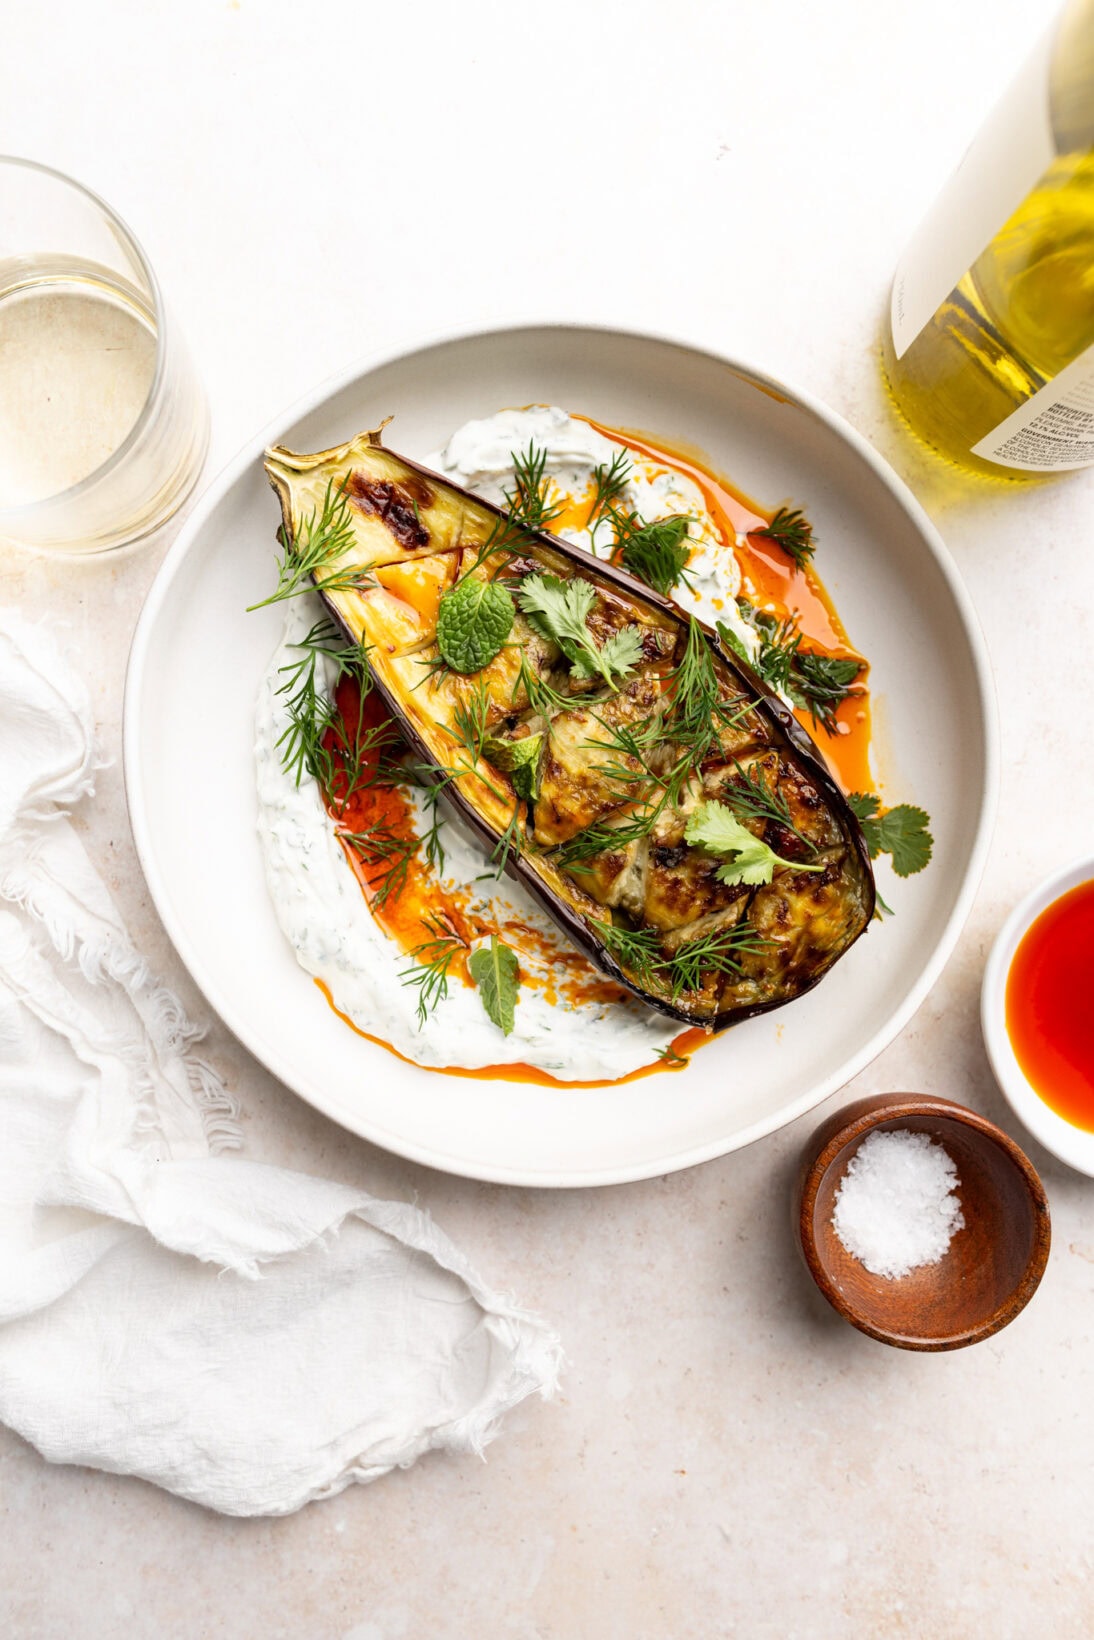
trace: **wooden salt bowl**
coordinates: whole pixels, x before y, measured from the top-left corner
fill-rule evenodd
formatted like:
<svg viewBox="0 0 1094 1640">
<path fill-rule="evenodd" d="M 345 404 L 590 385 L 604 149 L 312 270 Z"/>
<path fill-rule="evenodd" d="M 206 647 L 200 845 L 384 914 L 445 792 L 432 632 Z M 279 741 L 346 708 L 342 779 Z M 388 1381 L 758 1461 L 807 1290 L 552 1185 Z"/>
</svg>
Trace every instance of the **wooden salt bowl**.
<svg viewBox="0 0 1094 1640">
<path fill-rule="evenodd" d="M 808 1267 L 822 1293 L 845 1320 L 877 1340 L 906 1349 L 936 1351 L 956 1349 L 994 1335 L 1025 1307 L 1041 1280 L 1050 1249 L 1050 1216 L 1044 1188 L 1031 1162 L 1009 1136 L 982 1115 L 949 1100 L 913 1094 L 891 1094 L 862 1100 L 844 1108 L 822 1125 L 806 1148 L 796 1201 L 800 1246 Z M 835 1195 L 853 1153 L 869 1131 L 899 1129 L 925 1133 L 942 1144 L 956 1164 L 965 1229 L 957 1230 L 942 1260 L 893 1279 L 872 1274 L 842 1246 L 831 1223 Z"/>
</svg>

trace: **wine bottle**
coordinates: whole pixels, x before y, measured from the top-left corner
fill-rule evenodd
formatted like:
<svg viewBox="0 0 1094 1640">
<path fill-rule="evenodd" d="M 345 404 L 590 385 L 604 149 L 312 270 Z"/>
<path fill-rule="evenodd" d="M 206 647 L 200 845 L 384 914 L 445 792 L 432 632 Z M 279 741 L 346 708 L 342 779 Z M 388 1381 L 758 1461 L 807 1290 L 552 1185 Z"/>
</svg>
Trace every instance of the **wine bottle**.
<svg viewBox="0 0 1094 1640">
<path fill-rule="evenodd" d="M 883 367 L 893 398 L 912 430 L 936 452 L 961 466 L 1008 480 L 1094 465 L 1094 0 L 1071 0 L 983 127 L 898 265 L 883 343 Z"/>
</svg>

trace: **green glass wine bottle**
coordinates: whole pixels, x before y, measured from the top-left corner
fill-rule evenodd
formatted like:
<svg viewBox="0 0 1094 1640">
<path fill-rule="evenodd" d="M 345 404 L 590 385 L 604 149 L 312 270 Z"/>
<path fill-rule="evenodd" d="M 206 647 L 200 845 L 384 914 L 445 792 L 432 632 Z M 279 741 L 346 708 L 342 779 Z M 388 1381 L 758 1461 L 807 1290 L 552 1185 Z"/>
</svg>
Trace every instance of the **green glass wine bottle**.
<svg viewBox="0 0 1094 1640">
<path fill-rule="evenodd" d="M 1094 464 L 1094 0 L 1072 0 L 995 109 L 899 263 L 883 343 L 883 367 L 894 401 L 914 433 L 946 460 L 999 478 L 1022 479 Z"/>
</svg>

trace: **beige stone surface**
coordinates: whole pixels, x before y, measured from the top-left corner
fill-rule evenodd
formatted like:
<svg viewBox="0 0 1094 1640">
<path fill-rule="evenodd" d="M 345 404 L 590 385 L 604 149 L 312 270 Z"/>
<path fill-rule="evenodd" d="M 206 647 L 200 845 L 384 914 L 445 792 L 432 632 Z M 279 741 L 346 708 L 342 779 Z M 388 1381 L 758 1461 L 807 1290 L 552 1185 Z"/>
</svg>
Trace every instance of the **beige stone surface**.
<svg viewBox="0 0 1094 1640">
<path fill-rule="evenodd" d="M 557 5 L 529 45 L 525 8 L 410 6 L 398 13 L 333 3 L 305 17 L 285 0 L 151 8 L 43 3 L 12 22 L 7 99 L 22 150 L 72 170 L 103 191 L 143 235 L 188 333 L 214 405 L 214 466 L 289 401 L 362 350 L 405 335 L 516 313 L 614 319 L 723 346 L 815 390 L 872 439 L 920 495 L 950 543 L 977 603 L 998 672 L 1004 755 L 999 828 L 978 902 L 944 977 L 898 1041 L 827 1108 L 870 1090 L 920 1089 L 957 1097 L 1017 1130 L 988 1071 L 977 1022 L 979 982 L 989 942 L 1018 896 L 1090 843 L 1094 793 L 1088 717 L 1094 599 L 1092 477 L 1003 488 L 948 479 L 906 441 L 884 404 L 872 348 L 898 249 L 1039 25 L 1018 0 L 877 8 L 852 0 L 760 7 Z M 206 1050 L 243 1102 L 247 1153 L 424 1203 L 487 1274 L 557 1323 L 569 1357 L 560 1400 L 520 1406 L 483 1462 L 438 1458 L 280 1521 L 226 1521 L 126 1478 L 52 1466 L 0 1430 L 0 1633 L 12 1640 L 154 1636 L 177 1640 L 401 1640 L 769 1637 L 1082 1637 L 1094 1632 L 1089 1499 L 1094 1437 L 1094 1185 L 1028 1144 L 1051 1195 L 1055 1247 L 1041 1291 L 1011 1329 L 973 1350 L 929 1358 L 889 1350 L 850 1331 L 821 1302 L 797 1261 L 788 1217 L 791 1178 L 816 1116 L 706 1167 L 609 1191 L 532 1193 L 451 1179 L 390 1157 L 331 1125 L 275 1083 L 213 1019 Z M 71 564 L 0 555 L 0 599 L 62 625 L 67 649 L 90 682 L 109 766 L 80 822 L 137 938 L 196 1015 L 209 1016 L 160 928 L 133 854 L 118 756 L 126 646 L 163 545 L 111 562 Z M 603 189 L 632 234 L 624 244 L 604 224 Z M 667 71 L 686 93 L 658 100 Z M 670 200 L 666 217 L 649 217 L 651 195 Z M 500 230 L 515 211 L 527 236 Z"/>
</svg>

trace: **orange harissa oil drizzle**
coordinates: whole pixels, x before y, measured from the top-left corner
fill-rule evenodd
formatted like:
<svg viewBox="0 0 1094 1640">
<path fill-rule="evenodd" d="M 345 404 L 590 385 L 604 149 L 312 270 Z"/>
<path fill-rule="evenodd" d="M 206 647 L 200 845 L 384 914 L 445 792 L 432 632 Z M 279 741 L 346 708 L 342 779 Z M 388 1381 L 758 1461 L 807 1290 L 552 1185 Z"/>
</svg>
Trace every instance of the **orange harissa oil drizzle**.
<svg viewBox="0 0 1094 1640">
<path fill-rule="evenodd" d="M 605 978 L 578 950 L 550 938 L 518 917 L 486 918 L 474 909 L 479 899 L 470 888 L 448 888 L 417 854 L 409 859 L 404 883 L 386 897 L 377 895 L 390 864 L 386 859 L 364 862 L 347 837 L 382 825 L 392 837 L 413 841 L 417 835 L 415 811 L 402 789 L 384 785 L 359 785 L 345 801 L 336 780 L 329 811 L 347 840 L 344 847 L 376 922 L 405 955 L 432 938 L 440 925 L 467 946 L 494 931 L 511 948 L 539 959 L 536 970 L 522 969 L 521 985 L 541 988 L 548 1003 L 570 1007 L 625 1002 L 629 993 Z M 334 696 L 341 729 L 327 731 L 327 748 L 336 754 L 339 738 L 352 745 L 359 734 L 389 721 L 386 711 L 375 692 L 362 699 L 355 679 L 346 675 L 338 683 Z M 564 1082 L 524 1062 L 473 1069 L 446 1068 L 446 1074 L 567 1086 Z M 683 1062 L 708 1036 L 702 1029 L 685 1028 L 671 1045 Z M 331 1008 L 360 1035 L 404 1059 L 389 1043 L 362 1030 L 336 1007 L 327 986 L 315 981 Z M 449 970 L 450 982 L 472 984 L 465 954 L 457 953 Z M 627 1081 L 666 1069 L 685 1067 L 658 1062 L 617 1080 Z M 379 750 L 361 760 L 375 768 Z M 580 1086 L 607 1085 L 582 1080 Z"/>
<path fill-rule="evenodd" d="M 801 631 L 806 649 L 863 662 L 864 670 L 855 686 L 857 693 L 848 696 L 835 710 L 837 733 L 831 736 L 814 723 L 808 710 L 797 710 L 795 714 L 816 742 L 845 791 L 874 792 L 875 786 L 869 763 L 870 713 L 864 659 L 851 643 L 828 594 L 811 563 L 801 570 L 780 546 L 756 533 L 772 521 L 773 513 L 766 513 L 690 454 L 638 431 L 612 429 L 588 418 L 579 417 L 610 440 L 621 443 L 646 458 L 691 480 L 698 488 L 729 553 L 734 552 L 743 575 L 742 593 L 754 606 L 781 619 L 792 615 Z M 742 545 L 734 545 L 737 536 L 745 538 Z"/>
<path fill-rule="evenodd" d="M 1008 1036 L 1023 1073 L 1044 1102 L 1075 1127 L 1094 1132 L 1094 1014 L 1089 1003 L 1094 976 L 1094 880 L 1079 885 L 1057 899 L 1036 918 L 1019 943 L 1008 974 L 1005 997 L 1005 1014 Z"/>
<path fill-rule="evenodd" d="M 521 984 L 540 988 L 548 1002 L 568 1006 L 626 1001 L 628 993 L 605 978 L 580 952 L 516 918 L 489 919 L 475 909 L 482 902 L 472 889 L 444 887 L 437 874 L 415 853 L 407 863 L 405 879 L 393 892 L 378 899 L 377 892 L 390 866 L 385 859 L 366 864 L 348 842 L 345 850 L 378 925 L 405 955 L 429 940 L 439 923 L 466 945 L 494 932 L 512 948 L 536 956 L 537 972 L 521 970 Z M 811 566 L 801 571 L 778 545 L 755 534 L 771 519 L 692 456 L 643 434 L 616 430 L 588 420 L 598 432 L 664 468 L 673 470 L 696 483 L 729 553 L 734 553 L 741 568 L 744 594 L 757 607 L 778 617 L 794 615 L 809 649 L 858 659 L 829 597 Z M 417 834 L 415 810 L 402 789 L 391 786 L 361 785 L 342 803 L 337 790 L 328 808 L 342 833 L 364 833 L 381 824 L 392 837 L 413 841 Z M 868 757 L 870 729 L 868 696 L 864 688 L 837 708 L 838 734 L 816 736 L 842 784 L 849 790 L 873 791 Z M 335 702 L 343 734 L 350 742 L 363 729 L 378 727 L 388 715 L 374 692 L 361 699 L 355 680 L 345 676 L 337 686 Z M 671 1056 L 620 1078 L 577 1082 L 582 1087 L 609 1086 L 683 1068 L 692 1054 L 712 1037 L 700 1027 L 682 1029 L 671 1045 Z M 445 1067 L 444 1074 L 481 1079 L 503 1079 L 558 1087 L 573 1086 L 535 1067 L 520 1062 L 472 1069 Z M 439 588 L 406 582 L 388 589 L 414 606 L 439 599 Z M 391 1045 L 363 1030 L 337 1008 L 325 983 L 315 980 L 331 1009 L 359 1035 L 404 1059 Z M 569 507 L 555 522 L 555 528 L 586 525 L 592 500 Z M 465 955 L 458 954 L 450 967 L 450 981 L 472 984 Z M 808 713 L 796 713 L 807 729 L 816 734 Z M 337 742 L 331 730 L 328 747 Z"/>
<path fill-rule="evenodd" d="M 359 1036 L 385 1049 L 404 1062 L 422 1070 L 471 1079 L 501 1079 L 560 1088 L 572 1087 L 595 1088 L 630 1083 L 667 1070 L 683 1070 L 691 1054 L 711 1038 L 707 1032 L 697 1027 L 685 1029 L 673 1042 L 672 1049 L 683 1063 L 667 1065 L 660 1063 L 645 1066 L 618 1078 L 597 1080 L 563 1081 L 523 1062 L 480 1067 L 472 1069 L 460 1067 L 422 1067 L 383 1040 L 363 1030 L 338 1008 L 327 985 L 318 978 L 315 982 L 334 1013 Z"/>
</svg>

